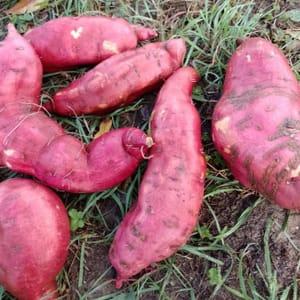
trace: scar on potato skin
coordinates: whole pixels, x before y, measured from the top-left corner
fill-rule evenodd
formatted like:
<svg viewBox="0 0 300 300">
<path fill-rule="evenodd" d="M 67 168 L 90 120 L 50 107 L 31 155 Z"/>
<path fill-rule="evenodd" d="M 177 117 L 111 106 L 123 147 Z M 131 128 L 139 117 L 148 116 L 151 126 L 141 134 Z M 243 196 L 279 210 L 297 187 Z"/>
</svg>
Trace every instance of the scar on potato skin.
<svg viewBox="0 0 300 300">
<path fill-rule="evenodd" d="M 170 228 L 178 228 L 179 226 L 179 218 L 175 215 L 170 215 L 172 216 L 168 219 L 162 221 L 165 227 Z"/>
<path fill-rule="evenodd" d="M 145 211 L 147 214 L 153 214 L 154 212 L 153 207 L 151 205 L 147 205 Z"/>
<path fill-rule="evenodd" d="M 250 104 L 256 100 L 262 98 L 262 97 L 279 96 L 287 97 L 291 99 L 297 99 L 297 94 L 293 91 L 286 91 L 286 89 L 282 87 L 272 85 L 266 86 L 268 85 L 255 84 L 251 89 L 247 90 L 241 94 L 237 95 L 235 91 L 234 90 L 229 93 L 226 95 L 229 100 L 230 103 L 238 110 L 245 108 L 245 106 Z"/>
<path fill-rule="evenodd" d="M 128 268 L 129 266 L 129 264 L 123 260 L 120 260 L 119 263 L 122 267 Z"/>
<path fill-rule="evenodd" d="M 270 141 L 273 141 L 281 137 L 288 136 L 292 138 L 293 136 L 294 135 L 299 133 L 300 131 L 300 121 L 295 119 L 289 118 L 285 118 L 277 127 L 277 129 L 275 133 L 267 139 Z"/>
<path fill-rule="evenodd" d="M 135 224 L 131 226 L 131 231 L 132 235 L 138 238 L 143 242 L 145 242 L 147 240 L 147 236 L 142 234 L 140 230 L 139 231 L 137 224 L 136 226 Z"/>
<path fill-rule="evenodd" d="M 127 242 L 126 244 L 129 251 L 133 251 L 135 249 L 133 245 L 131 243 Z"/>
<path fill-rule="evenodd" d="M 252 118 L 253 118 L 251 114 L 248 114 L 246 115 L 235 124 L 237 125 L 235 125 L 237 129 L 242 130 L 246 129 L 250 127 L 251 127 L 252 123 Z"/>
</svg>

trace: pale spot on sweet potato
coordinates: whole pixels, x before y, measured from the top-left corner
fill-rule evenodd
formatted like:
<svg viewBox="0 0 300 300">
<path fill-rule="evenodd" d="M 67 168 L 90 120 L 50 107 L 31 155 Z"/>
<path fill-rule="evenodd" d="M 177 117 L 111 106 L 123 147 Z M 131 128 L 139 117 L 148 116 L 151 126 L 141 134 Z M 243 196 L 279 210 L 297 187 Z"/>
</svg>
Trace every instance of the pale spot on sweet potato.
<svg viewBox="0 0 300 300">
<path fill-rule="evenodd" d="M 58 205 L 56 205 L 56 209 L 59 210 L 60 210 L 60 206 Z"/>
<path fill-rule="evenodd" d="M 231 152 L 230 147 L 225 147 L 224 150 L 225 153 L 230 154 Z"/>
<path fill-rule="evenodd" d="M 6 166 L 9 168 L 12 168 L 12 165 L 8 162 L 6 162 Z"/>
<path fill-rule="evenodd" d="M 292 178 L 297 177 L 300 175 L 299 172 L 300 174 L 300 165 L 298 165 L 298 167 L 296 169 L 292 170 L 290 174 Z"/>
<path fill-rule="evenodd" d="M 228 117 L 225 117 L 215 123 L 215 126 L 217 130 L 223 132 L 221 133 L 225 133 L 228 129 L 230 120 L 230 117 L 226 116 Z"/>
<path fill-rule="evenodd" d="M 118 48 L 116 43 L 106 40 L 104 40 L 103 43 L 103 47 L 104 49 L 113 53 L 114 53 L 118 54 L 119 52 Z"/>
<path fill-rule="evenodd" d="M 76 29 L 71 31 L 70 33 L 71 35 L 74 39 L 78 39 L 81 35 L 82 31 L 83 33 L 83 29 L 84 28 L 80 27 Z"/>
<path fill-rule="evenodd" d="M 4 154 L 9 157 L 14 155 L 16 151 L 13 149 L 6 149 L 8 150 L 4 150 Z"/>
<path fill-rule="evenodd" d="M 106 108 L 110 105 L 106 103 L 100 103 L 102 104 L 98 104 L 97 107 L 101 109 L 105 109 Z"/>
<path fill-rule="evenodd" d="M 275 54 L 273 50 L 270 52 L 270 56 L 272 57 L 275 57 Z"/>
<path fill-rule="evenodd" d="M 248 54 L 246 56 L 247 62 L 249 62 L 249 64 L 252 60 L 251 56 Z"/>
<path fill-rule="evenodd" d="M 79 88 L 78 87 L 76 88 L 70 89 L 68 92 L 69 96 L 72 97 L 76 97 L 79 93 Z"/>
</svg>

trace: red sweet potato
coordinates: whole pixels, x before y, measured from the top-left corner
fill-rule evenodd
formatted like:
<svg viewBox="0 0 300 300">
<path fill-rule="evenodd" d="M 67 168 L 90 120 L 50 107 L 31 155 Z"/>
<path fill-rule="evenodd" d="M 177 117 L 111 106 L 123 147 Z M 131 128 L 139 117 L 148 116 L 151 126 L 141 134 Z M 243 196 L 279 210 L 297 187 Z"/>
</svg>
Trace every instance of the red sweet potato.
<svg viewBox="0 0 300 300">
<path fill-rule="evenodd" d="M 127 214 L 119 227 L 110 250 L 110 260 L 117 272 L 117 279 L 116 286 L 121 287 L 122 283 L 152 263 L 160 261 L 170 256 L 186 242 L 196 224 L 202 200 L 205 174 L 205 163 L 201 141 L 200 117 L 191 100 L 192 88 L 199 78 L 194 69 L 188 67 L 177 70 L 164 84 L 158 96 L 151 119 L 151 131 L 153 136 L 154 144 L 151 150 L 151 158 L 141 184 L 137 203 Z"/>
<path fill-rule="evenodd" d="M 57 299 L 56 275 L 61 271 L 66 260 L 70 236 L 69 222 L 66 210 L 59 197 L 51 190 L 28 179 L 12 179 L 4 181 L 0 185 L 0 284 L 9 292 L 20 300 L 39 300 L 43 299 L 48 300 Z"/>
<path fill-rule="evenodd" d="M 138 41 L 150 39 L 157 35 L 155 31 L 141 26 L 129 24 L 126 20 L 118 18 L 111 18 L 100 16 L 84 16 L 80 17 L 63 17 L 49 21 L 42 25 L 34 28 L 26 33 L 25 37 L 32 45 L 40 57 L 44 68 L 44 72 L 50 72 L 68 69 L 77 65 L 95 64 L 115 54 L 131 49 L 136 48 Z"/>
<path fill-rule="evenodd" d="M 149 44 L 141 48 L 116 55 L 101 63 L 65 88 L 57 92 L 54 97 L 53 110 L 61 115 L 75 115 L 96 113 L 97 114 L 102 114 L 120 106 L 128 104 L 144 93 L 150 90 L 171 75 L 181 64 L 186 51 L 185 44 L 182 39 L 168 40 L 170 41 Z"/>
<path fill-rule="evenodd" d="M 290 209 L 300 209 L 300 100 L 300 92 L 299 85 L 286 59 L 277 47 L 270 42 L 260 38 L 248 38 L 240 45 L 230 60 L 227 69 L 222 97 L 215 107 L 212 126 L 215 146 L 224 158 L 233 174 L 242 184 L 255 190 L 282 207 Z"/>
<path fill-rule="evenodd" d="M 124 128 L 111 131 L 96 139 L 87 146 L 75 138 L 66 134 L 61 126 L 41 111 L 39 104 L 39 96 L 42 78 L 42 69 L 40 61 L 29 43 L 17 33 L 15 29 L 10 24 L 8 36 L 0 45 L 0 163 L 15 171 L 22 172 L 35 176 L 50 186 L 62 190 L 72 192 L 91 192 L 100 191 L 117 185 L 133 173 L 146 152 L 151 140 L 141 130 L 134 128 Z"/>
</svg>

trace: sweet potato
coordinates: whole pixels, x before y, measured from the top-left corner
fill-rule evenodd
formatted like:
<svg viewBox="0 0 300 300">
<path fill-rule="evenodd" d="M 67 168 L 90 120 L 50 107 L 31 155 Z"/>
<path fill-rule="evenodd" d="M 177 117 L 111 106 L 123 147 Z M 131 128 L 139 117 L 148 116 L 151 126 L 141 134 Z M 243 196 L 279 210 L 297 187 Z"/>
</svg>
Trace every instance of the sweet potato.
<svg viewBox="0 0 300 300">
<path fill-rule="evenodd" d="M 141 184 L 137 203 L 127 214 L 119 227 L 110 250 L 110 260 L 117 272 L 116 287 L 121 287 L 123 281 L 136 274 L 152 263 L 160 261 L 170 256 L 186 242 L 196 224 L 202 200 L 205 174 L 205 162 L 201 142 L 200 116 L 191 101 L 192 88 L 198 79 L 198 74 L 190 66 L 178 70 L 164 84 L 158 96 L 151 119 L 151 130 L 155 144 L 151 150 L 151 158 Z"/>
<path fill-rule="evenodd" d="M 35 176 L 50 186 L 60 190 L 79 193 L 100 191 L 114 186 L 121 182 L 133 173 L 146 152 L 151 140 L 141 130 L 134 128 L 124 128 L 111 131 L 96 139 L 87 146 L 75 138 L 66 134 L 61 126 L 40 110 L 39 101 L 39 96 L 42 78 L 42 69 L 40 61 L 29 43 L 17 33 L 11 24 L 8 36 L 0 45 L 0 163 L 15 171 L 22 172 Z"/>
<path fill-rule="evenodd" d="M 66 210 L 59 197 L 51 190 L 28 179 L 12 179 L 4 181 L 0 185 L 0 284 L 9 292 L 20 300 L 35 300 L 46 299 L 48 300 L 57 299 L 57 288 L 55 280 L 56 276 L 61 270 L 66 260 L 70 238 L 69 222 Z"/>
<path fill-rule="evenodd" d="M 150 90 L 171 75 L 181 64 L 186 51 L 185 44 L 182 39 L 174 39 L 166 42 L 152 43 L 138 49 L 129 51 L 112 57 L 101 63 L 65 88 L 57 92 L 54 97 L 53 110 L 59 114 L 67 116 L 74 115 L 89 114 L 93 113 L 98 114 L 102 114 L 120 106 L 128 104 L 144 93 Z"/>
<path fill-rule="evenodd" d="M 40 26 L 34 28 L 30 30 L 25 34 L 25 38 L 30 42 L 40 57 L 44 68 L 44 72 L 50 72 L 68 69 L 77 65 L 96 64 L 112 55 L 137 47 L 137 42 L 153 38 L 157 35 L 155 31 L 151 29 L 136 25 L 129 24 L 126 20 L 118 18 L 111 18 L 100 16 L 83 16 L 81 17 L 63 17 L 49 21 Z"/>
<path fill-rule="evenodd" d="M 277 47 L 270 42 L 260 38 L 247 38 L 238 48 L 230 60 L 227 69 L 222 97 L 217 104 L 214 111 L 212 127 L 215 146 L 226 161 L 233 174 L 242 184 L 259 192 L 267 198 L 282 207 L 290 209 L 300 209 L 300 141 L 300 92 L 299 85 L 286 59 Z"/>
</svg>

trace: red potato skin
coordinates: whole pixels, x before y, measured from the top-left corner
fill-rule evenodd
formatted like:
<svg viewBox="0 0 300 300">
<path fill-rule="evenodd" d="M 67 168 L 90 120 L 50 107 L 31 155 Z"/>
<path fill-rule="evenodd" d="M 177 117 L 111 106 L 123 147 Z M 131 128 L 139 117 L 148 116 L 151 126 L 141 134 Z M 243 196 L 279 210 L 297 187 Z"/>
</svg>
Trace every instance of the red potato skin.
<svg viewBox="0 0 300 300">
<path fill-rule="evenodd" d="M 116 288 L 120 288 L 122 283 L 151 264 L 162 260 L 170 256 L 184 244 L 186 243 L 196 224 L 202 202 L 204 186 L 204 180 L 206 167 L 201 140 L 201 126 L 199 114 L 193 104 L 191 96 L 193 87 L 199 78 L 195 70 L 189 67 L 178 69 L 164 84 L 158 96 L 151 119 L 151 132 L 155 143 L 150 152 L 151 158 L 141 184 L 136 205 L 128 212 L 117 231 L 109 253 L 110 260 L 117 272 Z"/>
<path fill-rule="evenodd" d="M 42 61 L 44 72 L 51 72 L 69 69 L 73 67 L 81 65 L 96 64 L 115 54 L 123 52 L 127 50 L 136 48 L 138 41 L 150 39 L 158 35 L 154 30 L 140 26 L 130 24 L 124 19 L 99 16 L 83 16 L 81 17 L 63 17 L 49 21 L 28 31 L 24 36 L 32 45 Z"/>
<path fill-rule="evenodd" d="M 234 176 L 244 185 L 257 191 L 283 208 L 300 210 L 300 204 L 300 112 L 300 90 L 299 85 L 286 59 L 278 48 L 270 42 L 260 38 L 247 38 L 238 48 L 230 60 L 227 69 L 222 97 L 216 106 L 213 114 L 212 129 L 213 138 L 216 148 L 225 159 Z"/>
<path fill-rule="evenodd" d="M 130 103 L 146 92 L 152 89 L 161 83 L 171 75 L 182 63 L 186 50 L 185 42 L 181 39 L 175 39 L 165 42 L 161 42 L 149 44 L 139 49 L 128 51 L 112 57 L 101 63 L 81 77 L 73 82 L 67 87 L 59 91 L 55 94 L 53 103 L 50 109 L 61 115 L 67 116 L 87 114 L 103 114 L 116 108 Z"/>
<path fill-rule="evenodd" d="M 5 181 L 0 184 L 0 284 L 9 292 L 20 300 L 38 300 L 43 299 L 52 300 L 57 299 L 57 288 L 55 280 L 57 275 L 62 269 L 67 257 L 68 247 L 70 240 L 70 233 L 69 222 L 66 210 L 60 198 L 51 190 L 31 180 L 25 179 L 11 179 Z"/>
<path fill-rule="evenodd" d="M 141 130 L 134 128 L 123 128 L 109 132 L 96 139 L 88 145 L 65 133 L 62 127 L 40 110 L 39 98 L 42 76 L 42 69 L 40 61 L 29 43 L 17 33 L 13 26 L 9 24 L 9 33 L 7 37 L 0 45 L 0 163 L 15 171 L 29 174 L 36 177 L 46 184 L 59 190 L 78 193 L 87 193 L 99 191 L 115 186 L 130 176 L 135 170 L 151 145 L 151 140 Z"/>
</svg>

